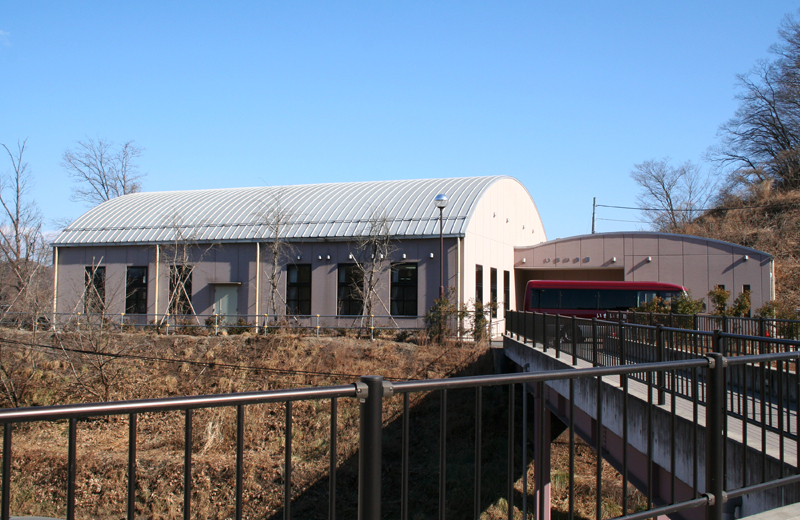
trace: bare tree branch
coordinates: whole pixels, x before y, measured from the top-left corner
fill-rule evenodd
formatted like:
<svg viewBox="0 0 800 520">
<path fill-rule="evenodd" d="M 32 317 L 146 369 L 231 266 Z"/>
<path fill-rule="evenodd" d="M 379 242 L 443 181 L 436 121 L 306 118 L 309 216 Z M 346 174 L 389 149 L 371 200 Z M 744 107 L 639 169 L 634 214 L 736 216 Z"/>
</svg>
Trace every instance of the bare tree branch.
<svg viewBox="0 0 800 520">
<path fill-rule="evenodd" d="M 661 160 L 651 160 L 635 165 L 635 169 L 631 174 L 632 179 L 639 185 L 642 191 L 637 197 L 637 203 L 642 210 L 645 218 L 650 221 L 657 231 L 675 232 L 684 224 L 690 222 L 700 214 L 710 200 L 714 187 L 707 175 L 703 175 L 697 166 L 688 161 L 676 167 L 671 166 L 669 157 Z"/>
<path fill-rule="evenodd" d="M 67 149 L 62 156 L 62 165 L 76 184 L 73 190 L 72 200 L 82 201 L 95 205 L 116 197 L 141 191 L 140 180 L 146 175 L 139 172 L 136 160 L 143 154 L 143 149 L 135 146 L 133 141 L 128 141 L 117 149 L 113 142 L 98 138 L 78 141 L 74 149 Z"/>
</svg>

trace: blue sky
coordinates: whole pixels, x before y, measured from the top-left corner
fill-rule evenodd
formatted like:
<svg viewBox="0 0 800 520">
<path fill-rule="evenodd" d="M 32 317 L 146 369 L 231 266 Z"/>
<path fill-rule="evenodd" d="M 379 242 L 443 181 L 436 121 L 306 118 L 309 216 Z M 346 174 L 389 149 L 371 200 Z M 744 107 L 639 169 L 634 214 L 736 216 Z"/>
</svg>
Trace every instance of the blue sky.
<svg viewBox="0 0 800 520">
<path fill-rule="evenodd" d="M 131 139 L 146 150 L 140 162 L 146 191 L 370 180 L 510 174 L 523 182 L 537 204 L 549 239 L 591 232 L 592 196 L 599 204 L 633 206 L 637 189 L 628 175 L 636 162 L 669 156 L 676 162 L 701 161 L 719 126 L 736 111 L 735 74 L 748 71 L 776 40 L 781 17 L 800 8 L 798 1 L 742 2 L 224 2 L 138 2 L 9 2 L 0 10 L 0 142 L 15 147 L 18 139 L 29 138 L 27 160 L 36 179 L 35 198 L 48 220 L 78 217 L 87 207 L 69 199 L 71 183 L 60 164 L 62 153 L 80 139 L 101 137 L 120 143 Z M 643 224 L 598 220 L 598 232 L 647 228 Z M 639 221 L 639 213 L 600 208 L 598 218 Z M 3 156 L 0 173 L 10 166 Z"/>
</svg>

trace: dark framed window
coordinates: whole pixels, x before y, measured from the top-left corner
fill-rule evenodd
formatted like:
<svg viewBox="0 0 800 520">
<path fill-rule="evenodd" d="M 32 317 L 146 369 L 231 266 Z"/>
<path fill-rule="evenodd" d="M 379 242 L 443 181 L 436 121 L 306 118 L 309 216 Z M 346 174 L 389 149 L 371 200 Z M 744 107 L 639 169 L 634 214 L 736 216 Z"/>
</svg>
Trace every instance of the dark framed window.
<svg viewBox="0 0 800 520">
<path fill-rule="evenodd" d="M 356 264 L 339 264 L 338 269 L 337 300 L 337 314 L 342 315 L 359 315 L 363 314 L 363 301 L 361 296 L 363 288 L 363 274 Z"/>
<path fill-rule="evenodd" d="M 491 314 L 492 319 L 497 317 L 498 286 L 498 272 L 496 268 L 490 268 L 490 294 L 492 307 Z"/>
<path fill-rule="evenodd" d="M 747 284 L 744 284 L 742 287 L 742 292 L 750 292 L 751 290 L 751 285 Z"/>
<path fill-rule="evenodd" d="M 102 313 L 105 309 L 105 289 L 106 271 L 105 266 L 85 266 L 84 312 L 87 314 Z"/>
<path fill-rule="evenodd" d="M 506 311 L 510 310 L 510 271 L 504 271 L 503 284 L 503 293 L 504 301 L 503 306 Z"/>
<path fill-rule="evenodd" d="M 483 302 L 483 265 L 476 265 L 476 280 L 475 284 L 476 288 L 475 297 L 476 302 Z"/>
<path fill-rule="evenodd" d="M 397 316 L 416 316 L 418 313 L 418 264 L 414 263 L 398 263 L 391 266 L 391 314 Z"/>
<path fill-rule="evenodd" d="M 147 266 L 128 266 L 126 276 L 126 289 L 125 314 L 147 314 L 147 274 L 148 270 Z"/>
<path fill-rule="evenodd" d="M 193 309 L 191 304 L 192 292 L 192 278 L 193 266 L 187 265 L 169 265 L 169 295 L 170 299 L 168 307 L 170 315 L 184 315 L 193 314 Z"/>
<path fill-rule="evenodd" d="M 286 313 L 292 315 L 311 315 L 311 264 L 291 264 L 287 266 L 287 284 L 286 291 L 287 297 L 286 301 L 287 307 Z"/>
</svg>

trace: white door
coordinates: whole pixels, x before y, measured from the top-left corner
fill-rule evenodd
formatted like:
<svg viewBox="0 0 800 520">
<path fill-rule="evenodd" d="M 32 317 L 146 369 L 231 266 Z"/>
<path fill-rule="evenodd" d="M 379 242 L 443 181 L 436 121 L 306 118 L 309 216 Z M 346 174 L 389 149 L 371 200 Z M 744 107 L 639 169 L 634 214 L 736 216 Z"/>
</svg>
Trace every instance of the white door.
<svg viewBox="0 0 800 520">
<path fill-rule="evenodd" d="M 220 315 L 225 317 L 225 323 L 235 323 L 237 318 L 234 317 L 238 314 L 238 286 L 234 285 L 215 285 L 215 312 Z"/>
</svg>

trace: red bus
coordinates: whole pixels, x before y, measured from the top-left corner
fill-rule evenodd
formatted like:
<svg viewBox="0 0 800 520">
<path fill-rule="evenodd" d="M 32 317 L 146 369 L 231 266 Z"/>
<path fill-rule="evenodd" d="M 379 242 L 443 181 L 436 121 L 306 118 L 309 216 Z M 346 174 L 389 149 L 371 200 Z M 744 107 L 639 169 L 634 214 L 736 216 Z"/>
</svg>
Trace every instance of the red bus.
<svg viewBox="0 0 800 520">
<path fill-rule="evenodd" d="M 609 310 L 626 311 L 651 301 L 656 297 L 669 301 L 685 293 L 687 289 L 678 285 L 656 282 L 606 281 L 547 280 L 532 280 L 527 283 L 524 304 L 525 312 L 539 312 L 589 318 L 595 317 L 604 318 Z"/>
</svg>

